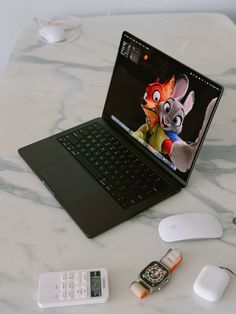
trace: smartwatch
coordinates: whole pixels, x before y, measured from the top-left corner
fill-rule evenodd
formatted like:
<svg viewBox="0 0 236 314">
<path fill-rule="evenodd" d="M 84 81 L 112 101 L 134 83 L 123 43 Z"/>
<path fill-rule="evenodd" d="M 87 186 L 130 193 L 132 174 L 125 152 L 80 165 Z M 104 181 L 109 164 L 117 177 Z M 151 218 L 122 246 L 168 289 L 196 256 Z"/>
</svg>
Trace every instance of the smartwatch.
<svg viewBox="0 0 236 314">
<path fill-rule="evenodd" d="M 130 287 L 132 291 L 135 295 L 141 299 L 152 293 L 157 290 L 160 290 L 169 282 L 171 274 L 183 259 L 182 252 L 177 248 L 173 249 L 169 249 L 167 253 L 162 257 L 160 261 L 154 261 L 149 264 L 140 272 L 138 280 L 133 282 Z"/>
</svg>

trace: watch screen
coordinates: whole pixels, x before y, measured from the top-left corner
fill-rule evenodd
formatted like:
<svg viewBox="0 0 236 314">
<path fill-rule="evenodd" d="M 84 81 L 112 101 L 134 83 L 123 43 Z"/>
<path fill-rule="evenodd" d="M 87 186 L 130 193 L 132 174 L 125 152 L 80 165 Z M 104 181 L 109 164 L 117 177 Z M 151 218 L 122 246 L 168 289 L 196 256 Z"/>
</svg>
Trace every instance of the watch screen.
<svg viewBox="0 0 236 314">
<path fill-rule="evenodd" d="M 158 262 L 152 262 L 142 271 L 140 275 L 143 281 L 149 285 L 150 286 L 155 287 L 157 286 L 165 280 L 169 275 L 169 271 L 165 266 Z"/>
</svg>

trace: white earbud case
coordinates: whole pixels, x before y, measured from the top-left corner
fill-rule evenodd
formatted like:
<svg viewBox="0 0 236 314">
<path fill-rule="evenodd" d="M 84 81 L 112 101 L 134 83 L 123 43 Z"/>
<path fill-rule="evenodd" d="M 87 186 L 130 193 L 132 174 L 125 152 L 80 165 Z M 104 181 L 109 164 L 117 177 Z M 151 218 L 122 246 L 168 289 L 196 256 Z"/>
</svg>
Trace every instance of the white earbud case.
<svg viewBox="0 0 236 314">
<path fill-rule="evenodd" d="M 201 297 L 209 301 L 214 302 L 219 300 L 222 296 L 229 282 L 230 278 L 229 274 L 224 270 L 217 266 L 211 265 L 205 265 L 201 270 L 195 281 L 193 285 L 193 289 L 196 294 Z"/>
</svg>

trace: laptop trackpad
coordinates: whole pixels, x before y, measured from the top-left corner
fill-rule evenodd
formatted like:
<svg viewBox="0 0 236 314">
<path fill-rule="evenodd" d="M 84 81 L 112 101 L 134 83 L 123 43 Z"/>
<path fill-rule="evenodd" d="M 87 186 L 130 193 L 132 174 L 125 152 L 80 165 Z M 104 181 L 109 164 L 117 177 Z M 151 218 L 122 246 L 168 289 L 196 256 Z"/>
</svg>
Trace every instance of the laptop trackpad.
<svg viewBox="0 0 236 314">
<path fill-rule="evenodd" d="M 66 204 L 69 204 L 79 200 L 97 191 L 100 187 L 80 164 L 72 158 L 66 158 L 56 163 L 40 169 L 39 171 L 40 175 L 55 195 Z"/>
</svg>

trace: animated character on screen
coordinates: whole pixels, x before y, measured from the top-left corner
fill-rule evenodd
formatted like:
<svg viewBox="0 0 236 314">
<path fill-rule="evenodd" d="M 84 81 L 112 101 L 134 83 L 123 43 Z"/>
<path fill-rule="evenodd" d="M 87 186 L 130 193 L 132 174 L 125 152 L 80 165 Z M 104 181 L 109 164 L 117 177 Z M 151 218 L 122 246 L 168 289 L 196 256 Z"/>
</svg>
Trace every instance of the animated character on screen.
<svg viewBox="0 0 236 314">
<path fill-rule="evenodd" d="M 134 135 L 148 142 L 148 139 L 151 135 L 153 127 L 159 123 L 159 116 L 158 107 L 159 103 L 164 101 L 172 95 L 174 89 L 175 81 L 175 77 L 173 76 L 169 80 L 161 84 L 158 77 L 155 82 L 149 84 L 146 89 L 143 98 L 141 98 L 141 106 L 145 114 L 146 118 L 146 123 L 140 126 L 138 130 L 134 132 Z"/>
<path fill-rule="evenodd" d="M 157 124 L 153 134 L 149 139 L 149 142 L 156 150 L 168 155 L 171 161 L 175 164 L 176 168 L 182 172 L 186 172 L 191 166 L 195 153 L 200 142 L 211 113 L 216 101 L 215 97 L 208 106 L 206 111 L 202 127 L 196 139 L 193 144 L 189 144 L 182 140 L 178 135 L 182 130 L 184 118 L 191 110 L 195 100 L 195 96 L 193 91 L 190 92 L 182 105 L 181 101 L 187 91 L 189 85 L 189 81 L 187 75 L 180 75 L 177 80 L 172 96 L 158 105 L 160 119 L 159 126 Z"/>
</svg>

